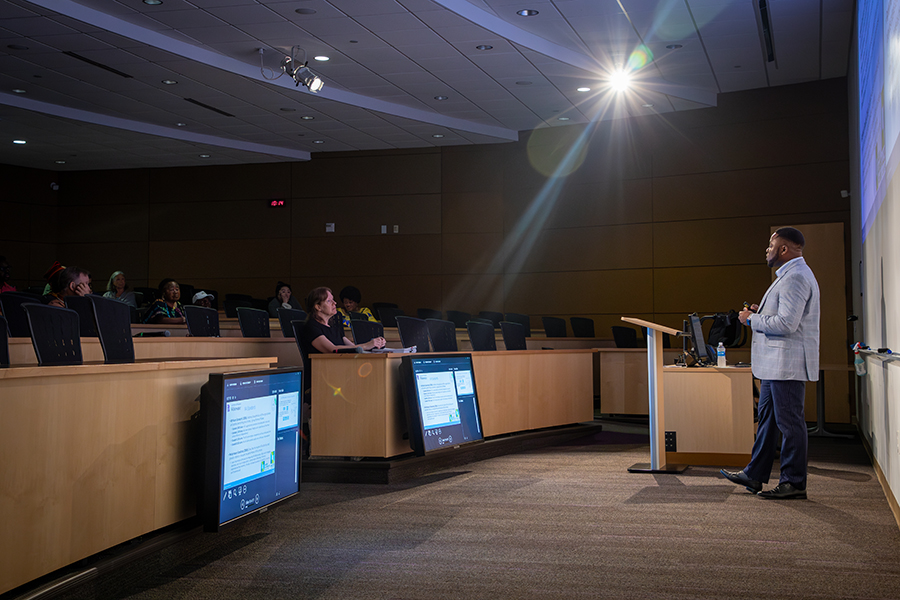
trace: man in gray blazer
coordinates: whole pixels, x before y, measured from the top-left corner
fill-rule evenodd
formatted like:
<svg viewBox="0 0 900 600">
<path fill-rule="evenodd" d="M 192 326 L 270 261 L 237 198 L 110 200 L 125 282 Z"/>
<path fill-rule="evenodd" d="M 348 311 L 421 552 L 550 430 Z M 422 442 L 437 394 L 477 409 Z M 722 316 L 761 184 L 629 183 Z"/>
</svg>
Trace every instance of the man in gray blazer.
<svg viewBox="0 0 900 600">
<path fill-rule="evenodd" d="M 785 226 L 771 236 L 766 255 L 768 266 L 776 268 L 776 279 L 767 290 L 759 305 L 754 304 L 740 312 L 739 320 L 753 330 L 751 357 L 753 374 L 761 381 L 758 411 L 758 429 L 750 462 L 742 471 L 720 471 L 725 477 L 766 499 L 805 499 L 807 478 L 807 428 L 804 416 L 805 381 L 818 381 L 820 301 L 818 283 L 802 256 L 805 241 L 801 231 Z M 783 436 L 780 459 L 781 469 L 779 484 L 771 490 L 761 491 L 763 483 L 768 482 L 773 464 L 779 429 Z"/>
</svg>

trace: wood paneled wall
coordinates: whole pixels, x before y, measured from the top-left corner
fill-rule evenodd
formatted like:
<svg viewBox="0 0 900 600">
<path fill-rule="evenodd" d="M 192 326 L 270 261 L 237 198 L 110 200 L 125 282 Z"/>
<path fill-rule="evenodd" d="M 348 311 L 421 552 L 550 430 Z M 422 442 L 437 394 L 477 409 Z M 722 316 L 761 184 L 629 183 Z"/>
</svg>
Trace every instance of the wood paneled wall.
<svg viewBox="0 0 900 600">
<path fill-rule="evenodd" d="M 98 289 L 117 268 L 125 271 L 133 285 L 154 285 L 169 276 L 201 288 L 271 297 L 277 279 L 289 281 L 299 297 L 316 285 L 355 285 L 363 291 L 363 303 L 394 301 L 410 314 L 419 308 L 521 312 L 535 315 L 581 315 L 594 318 L 598 335 L 605 336 L 623 313 L 680 328 L 683 315 L 737 309 L 744 300 L 757 301 L 771 279 L 762 257 L 771 226 L 787 223 L 849 222 L 850 203 L 839 192 L 849 188 L 847 92 L 845 78 L 720 95 L 718 107 L 583 126 L 552 127 L 522 133 L 519 143 L 426 149 L 315 155 L 310 162 L 211 167 L 51 173 L 4 167 L 5 180 L 17 181 L 0 196 L 4 214 L 27 225 L 24 229 L 6 227 L 0 251 L 15 266 L 14 283 L 23 284 L 21 265 L 28 264 L 27 278 L 33 283 L 54 258 L 91 269 Z M 271 208 L 270 200 L 286 200 L 286 207 Z M 60 191 L 51 193 L 49 182 L 59 179 Z M 335 223 L 335 233 L 325 233 L 325 223 Z"/>
</svg>

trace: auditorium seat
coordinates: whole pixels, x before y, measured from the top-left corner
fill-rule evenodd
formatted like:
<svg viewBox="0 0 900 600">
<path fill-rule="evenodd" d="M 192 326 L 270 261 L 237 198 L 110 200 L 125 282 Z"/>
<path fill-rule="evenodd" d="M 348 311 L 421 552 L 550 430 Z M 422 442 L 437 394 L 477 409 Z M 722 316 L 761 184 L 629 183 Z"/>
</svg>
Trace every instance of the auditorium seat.
<svg viewBox="0 0 900 600">
<path fill-rule="evenodd" d="M 5 292 L 0 295 L 0 310 L 6 319 L 10 337 L 29 337 L 31 335 L 26 313 L 21 307 L 24 303 L 41 303 L 41 298 L 32 294 L 17 292 Z"/>
<path fill-rule="evenodd" d="M 615 344 L 617 348 L 637 348 L 638 346 L 637 331 L 631 327 L 623 326 L 612 326 L 611 328 Z"/>
<path fill-rule="evenodd" d="M 551 338 L 562 338 L 567 337 L 566 328 L 566 323 L 564 319 L 556 317 L 544 316 L 542 318 L 542 322 L 545 332 L 546 337 Z"/>
<path fill-rule="evenodd" d="M 252 303 L 250 300 L 226 298 L 223 302 L 225 314 L 226 318 L 237 318 L 237 308 L 252 308 Z"/>
<path fill-rule="evenodd" d="M 428 328 L 426 321 L 418 318 L 407 316 L 397 316 L 396 320 L 402 348 L 409 348 L 415 346 L 418 352 L 430 352 Z"/>
<path fill-rule="evenodd" d="M 500 329 L 500 322 L 503 321 L 503 313 L 499 312 L 489 311 L 480 311 L 478 317 L 478 318 L 488 320 L 493 324 L 495 329 Z"/>
<path fill-rule="evenodd" d="M 379 322 L 366 320 L 351 320 L 350 326 L 353 339 L 356 344 L 361 344 L 369 341 L 376 337 L 383 337 L 384 333 L 383 324 Z"/>
<path fill-rule="evenodd" d="M 478 321 L 469 321 L 466 325 L 471 344 L 474 351 L 496 351 L 495 331 L 492 324 Z"/>
<path fill-rule="evenodd" d="M 21 306 L 26 314 L 31 333 L 31 337 L 36 357 L 40 366 L 51 365 L 72 365 L 83 364 L 80 340 L 79 317 L 75 310 L 34 303 L 26 303 Z"/>
<path fill-rule="evenodd" d="M 466 324 L 471 318 L 471 314 L 466 312 L 453 310 L 447 310 L 447 320 L 453 322 L 455 327 L 459 329 L 466 329 Z"/>
<path fill-rule="evenodd" d="M 66 307 L 74 311 L 78 314 L 79 318 L 80 331 L 81 337 L 90 337 L 94 338 L 98 337 L 98 332 L 94 313 L 93 304 L 88 296 L 65 296 L 64 300 Z"/>
<path fill-rule="evenodd" d="M 570 323 L 575 337 L 590 338 L 595 338 L 594 324 L 593 319 L 582 317 L 570 317 Z"/>
<path fill-rule="evenodd" d="M 267 311 L 263 310 L 245 307 L 241 307 L 237 309 L 237 316 L 243 337 L 248 338 L 270 337 L 269 315 Z"/>
<path fill-rule="evenodd" d="M 425 319 L 432 348 L 436 352 L 454 352 L 458 351 L 458 347 L 456 335 L 456 328 L 454 323 L 450 321 L 438 319 Z"/>
<path fill-rule="evenodd" d="M 507 321 L 501 321 L 500 326 L 503 339 L 506 350 L 526 350 L 527 348 L 525 332 L 524 328 L 521 324 Z"/>
<path fill-rule="evenodd" d="M 215 309 L 200 306 L 188 305 L 183 307 L 188 335 L 192 337 L 220 337 L 220 332 L 219 317 L 218 313 Z"/>
<path fill-rule="evenodd" d="M 433 319 L 437 319 L 439 320 L 443 318 L 440 310 L 429 309 L 423 308 L 419 308 L 417 311 L 417 317 L 422 320 Z"/>
<path fill-rule="evenodd" d="M 382 323 L 384 327 L 397 327 L 396 318 L 398 316 L 404 316 L 405 314 L 403 310 L 395 307 L 389 307 L 383 306 L 376 308 L 377 312 L 378 318 Z"/>
<path fill-rule="evenodd" d="M 525 329 L 525 337 L 531 337 L 530 317 L 529 315 L 514 313 L 505 313 L 505 320 L 509 322 L 520 323 Z"/>
<path fill-rule="evenodd" d="M 276 312 L 277 312 L 279 319 L 279 323 L 284 337 L 289 338 L 294 337 L 294 332 L 291 323 L 296 320 L 305 321 L 307 317 L 307 313 L 305 311 L 298 309 L 292 309 L 278 308 Z"/>
<path fill-rule="evenodd" d="M 104 355 L 104 360 L 106 364 L 121 363 L 133 363 L 135 359 L 134 347 L 131 331 L 131 314 L 133 307 L 117 300 L 105 298 L 94 294 L 86 296 L 91 304 L 98 333 Z"/>
</svg>

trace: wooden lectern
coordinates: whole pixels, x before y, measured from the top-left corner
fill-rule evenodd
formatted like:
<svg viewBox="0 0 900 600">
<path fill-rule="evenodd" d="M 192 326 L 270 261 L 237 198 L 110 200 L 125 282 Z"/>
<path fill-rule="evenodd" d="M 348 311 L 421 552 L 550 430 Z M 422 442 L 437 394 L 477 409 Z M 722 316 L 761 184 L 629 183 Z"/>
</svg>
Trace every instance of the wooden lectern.
<svg viewBox="0 0 900 600">
<path fill-rule="evenodd" d="M 636 473 L 680 473 L 687 469 L 686 465 L 665 465 L 664 396 L 662 387 L 663 351 L 663 332 L 676 336 L 683 334 L 679 330 L 634 318 L 622 317 L 622 321 L 647 328 L 647 337 L 649 412 L 650 446 L 651 463 L 638 463 L 628 468 L 628 472 Z"/>
</svg>

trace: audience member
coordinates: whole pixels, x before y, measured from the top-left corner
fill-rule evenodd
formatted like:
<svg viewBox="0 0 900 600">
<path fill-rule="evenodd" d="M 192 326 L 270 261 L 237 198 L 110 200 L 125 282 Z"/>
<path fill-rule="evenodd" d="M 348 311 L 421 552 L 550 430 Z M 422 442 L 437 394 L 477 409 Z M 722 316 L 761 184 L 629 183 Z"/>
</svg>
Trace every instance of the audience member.
<svg viewBox="0 0 900 600">
<path fill-rule="evenodd" d="M 193 305 L 198 306 L 209 308 L 212 308 L 212 304 L 211 301 L 215 299 L 214 295 L 206 293 L 207 292 L 201 290 L 195 293 L 192 299 Z"/>
<path fill-rule="evenodd" d="M 353 286 L 345 286 L 340 293 L 340 298 L 342 306 L 338 309 L 340 313 L 345 327 L 350 327 L 350 313 L 355 312 L 365 315 L 369 321 L 377 321 L 370 309 L 358 306 L 361 301 L 361 293 L 359 289 Z"/>
<path fill-rule="evenodd" d="M 7 292 L 16 291 L 16 287 L 12 286 L 9 282 L 11 275 L 11 269 L 5 256 L 0 256 L 0 293 Z"/>
<path fill-rule="evenodd" d="M 128 290 L 128 286 L 126 282 L 125 276 L 122 271 L 116 271 L 111 274 L 107 287 L 107 291 L 102 296 L 106 298 L 116 299 L 137 309 L 137 303 L 135 293 Z"/>
<path fill-rule="evenodd" d="M 161 299 L 157 300 L 150 306 L 144 319 L 144 323 L 157 324 L 185 324 L 184 313 L 180 301 L 180 288 L 177 282 L 172 279 L 168 278 L 161 281 L 158 288 L 161 295 Z"/>
<path fill-rule="evenodd" d="M 303 351 L 307 369 L 309 354 L 332 353 L 345 348 L 361 348 L 365 350 L 385 347 L 385 341 L 384 337 L 377 337 L 363 344 L 355 344 L 345 336 L 342 320 L 337 317 L 337 306 L 331 290 L 326 287 L 318 287 L 311 291 L 306 300 L 308 314 L 300 340 Z M 306 379 L 311 382 L 308 369 Z"/>
<path fill-rule="evenodd" d="M 276 287 L 275 297 L 271 300 L 268 306 L 268 312 L 273 319 L 278 317 L 277 309 L 281 308 L 302 309 L 298 300 L 292 296 L 292 291 L 290 285 L 281 281 L 277 281 Z"/>
<path fill-rule="evenodd" d="M 76 266 L 70 267 L 64 267 L 57 260 L 45 274 L 50 290 L 43 298 L 43 302 L 52 306 L 65 308 L 65 296 L 84 296 L 91 293 L 91 280 L 90 273 L 86 270 Z"/>
</svg>

